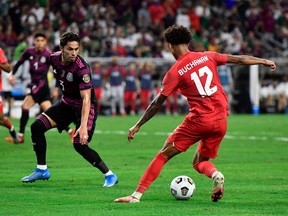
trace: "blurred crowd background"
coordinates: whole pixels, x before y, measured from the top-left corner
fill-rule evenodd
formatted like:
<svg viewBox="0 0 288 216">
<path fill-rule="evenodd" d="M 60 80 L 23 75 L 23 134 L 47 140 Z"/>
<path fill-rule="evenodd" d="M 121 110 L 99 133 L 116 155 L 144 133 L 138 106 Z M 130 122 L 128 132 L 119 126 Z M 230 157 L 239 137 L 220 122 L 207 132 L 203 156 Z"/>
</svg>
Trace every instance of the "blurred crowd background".
<svg viewBox="0 0 288 216">
<path fill-rule="evenodd" d="M 153 84 L 150 91 L 159 86 L 163 73 L 174 61 L 173 57 L 168 51 L 162 38 L 162 33 L 169 25 L 180 24 L 189 28 L 192 32 L 193 42 L 190 46 L 190 50 L 199 51 L 209 50 L 223 53 L 252 55 L 258 57 L 284 59 L 288 58 L 288 0 L 192 0 L 75 0 L 0 0 L 0 44 L 4 49 L 10 62 L 16 62 L 25 48 L 33 45 L 33 36 L 35 32 L 43 31 L 47 34 L 50 50 L 59 50 L 59 38 L 63 32 L 72 31 L 79 34 L 81 41 L 81 55 L 90 60 L 92 64 L 97 58 L 101 58 L 103 69 L 107 68 L 111 62 L 111 57 L 117 56 L 126 60 L 119 64 L 141 59 L 140 64 L 151 62 L 155 64 L 153 75 Z M 274 75 L 264 70 L 260 71 L 261 87 L 261 112 L 268 113 L 285 113 L 287 108 L 288 89 L 287 78 L 287 63 L 282 61 L 278 70 Z M 247 91 L 249 80 L 248 70 L 237 67 L 232 68 L 231 95 L 232 112 L 250 112 L 249 95 Z M 124 66 L 128 69 L 128 65 Z"/>
</svg>

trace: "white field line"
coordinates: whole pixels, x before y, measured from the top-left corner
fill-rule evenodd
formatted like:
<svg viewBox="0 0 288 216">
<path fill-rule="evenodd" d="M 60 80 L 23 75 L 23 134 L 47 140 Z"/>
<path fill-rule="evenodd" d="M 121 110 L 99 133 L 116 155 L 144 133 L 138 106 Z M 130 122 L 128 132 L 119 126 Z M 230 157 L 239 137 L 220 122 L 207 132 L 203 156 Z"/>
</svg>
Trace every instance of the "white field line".
<svg viewBox="0 0 288 216">
<path fill-rule="evenodd" d="M 275 133 L 271 132 L 261 132 L 261 134 L 257 135 L 247 135 L 235 132 L 230 132 L 226 134 L 224 139 L 236 140 L 253 140 L 257 141 L 272 140 L 282 142 L 288 142 L 288 137 L 283 137 L 279 136 L 275 131 Z M 113 134 L 118 135 L 126 135 L 128 134 L 128 130 L 123 131 L 101 130 L 95 130 L 94 132 L 95 134 L 104 135 L 109 135 Z M 154 132 L 141 132 L 141 131 L 137 133 L 137 136 L 166 136 L 166 137 L 172 132 L 162 132 L 158 131 Z M 49 131 L 50 132 L 54 132 L 58 133 L 58 131 L 54 128 Z M 7 129 L 3 127 L 0 127 L 0 131 L 6 131 Z"/>
<path fill-rule="evenodd" d="M 229 133 L 225 135 L 225 139 L 229 139 L 234 140 L 238 139 L 243 140 L 249 140 L 262 141 L 270 139 L 277 141 L 284 142 L 288 142 L 288 137 L 278 137 L 275 133 L 274 135 L 266 133 L 266 135 L 268 134 L 268 136 L 260 135 L 258 136 L 252 135 L 254 136 L 248 135 L 250 136 L 240 135 L 234 132 L 234 135 L 230 135 Z M 126 135 L 128 134 L 128 130 L 126 131 L 121 131 L 95 130 L 95 134 L 107 135 L 112 134 Z M 146 132 L 139 132 L 138 131 L 137 136 L 160 136 L 167 136 L 171 133 L 169 132 L 154 132 L 150 133 Z"/>
</svg>

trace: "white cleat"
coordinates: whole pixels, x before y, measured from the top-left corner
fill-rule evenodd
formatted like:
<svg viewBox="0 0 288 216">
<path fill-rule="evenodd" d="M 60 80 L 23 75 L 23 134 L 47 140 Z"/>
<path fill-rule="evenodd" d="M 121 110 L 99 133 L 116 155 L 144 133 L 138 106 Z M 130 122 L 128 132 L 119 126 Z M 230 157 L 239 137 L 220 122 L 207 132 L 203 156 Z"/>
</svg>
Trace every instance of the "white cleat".
<svg viewBox="0 0 288 216">
<path fill-rule="evenodd" d="M 211 198 L 213 202 L 217 202 L 223 197 L 224 193 L 224 175 L 220 172 L 218 172 L 213 179 L 213 189 L 212 193 Z"/>
</svg>

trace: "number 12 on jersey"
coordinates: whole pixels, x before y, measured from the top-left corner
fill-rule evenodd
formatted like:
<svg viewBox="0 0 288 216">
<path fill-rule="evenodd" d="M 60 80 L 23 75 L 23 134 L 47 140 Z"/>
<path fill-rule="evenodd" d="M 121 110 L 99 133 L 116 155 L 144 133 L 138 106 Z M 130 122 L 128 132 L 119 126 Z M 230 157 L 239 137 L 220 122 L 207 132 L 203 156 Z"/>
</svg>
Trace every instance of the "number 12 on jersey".
<svg viewBox="0 0 288 216">
<path fill-rule="evenodd" d="M 216 92 L 217 90 L 217 86 L 215 86 L 211 87 L 212 77 L 213 79 L 213 74 L 211 70 L 210 70 L 208 66 L 204 66 L 198 70 L 199 76 L 198 75 L 196 72 L 192 72 L 190 76 L 191 78 L 195 83 L 197 89 L 199 93 L 202 97 L 209 96 Z M 204 87 L 202 84 L 200 80 L 200 77 L 204 76 L 206 73 L 207 77 L 207 78 L 205 82 Z"/>
</svg>

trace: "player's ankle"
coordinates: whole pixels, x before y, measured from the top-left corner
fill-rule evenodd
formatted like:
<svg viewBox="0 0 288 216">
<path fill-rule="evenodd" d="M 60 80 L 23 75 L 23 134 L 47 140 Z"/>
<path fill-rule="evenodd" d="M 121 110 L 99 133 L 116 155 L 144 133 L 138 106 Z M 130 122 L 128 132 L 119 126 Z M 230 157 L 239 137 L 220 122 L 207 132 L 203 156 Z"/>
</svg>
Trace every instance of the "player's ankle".
<svg viewBox="0 0 288 216">
<path fill-rule="evenodd" d="M 135 191 L 132 195 L 134 197 L 139 200 L 140 200 L 143 194 L 139 192 Z"/>
</svg>

